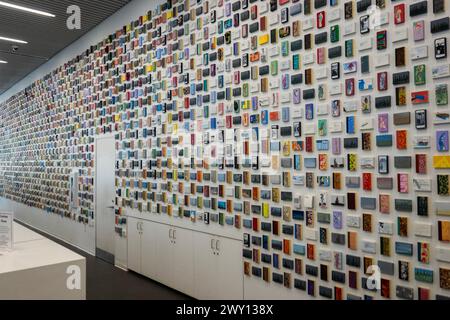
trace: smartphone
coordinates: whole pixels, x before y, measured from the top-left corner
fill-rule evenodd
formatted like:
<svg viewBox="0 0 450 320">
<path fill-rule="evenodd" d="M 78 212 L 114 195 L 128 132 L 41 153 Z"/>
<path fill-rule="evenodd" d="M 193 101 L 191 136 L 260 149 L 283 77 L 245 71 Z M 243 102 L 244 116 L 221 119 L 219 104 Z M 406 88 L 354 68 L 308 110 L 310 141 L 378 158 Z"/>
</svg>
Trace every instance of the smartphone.
<svg viewBox="0 0 450 320">
<path fill-rule="evenodd" d="M 233 19 L 233 25 L 234 27 L 238 27 L 240 23 L 240 17 L 239 13 L 235 13 L 237 14 L 234 14 Z"/>
<path fill-rule="evenodd" d="M 284 122 L 288 122 L 290 117 L 289 110 L 290 110 L 289 107 L 284 107 L 282 110 L 282 121 Z"/>
<path fill-rule="evenodd" d="M 377 32 L 377 50 L 383 50 L 387 48 L 387 42 L 386 40 L 387 36 L 387 32 L 388 31 L 385 30 Z"/>
<path fill-rule="evenodd" d="M 283 8 L 281 11 L 281 23 L 287 23 L 289 21 L 289 17 L 288 8 Z"/>
<path fill-rule="evenodd" d="M 254 170 L 258 170 L 259 168 L 259 156 L 255 156 L 253 157 L 252 158 L 252 169 Z"/>
<path fill-rule="evenodd" d="M 360 17 L 360 33 L 363 34 L 368 33 L 370 31 L 369 26 L 369 15 L 365 15 Z"/>
<path fill-rule="evenodd" d="M 355 133 L 355 120 L 353 116 L 348 116 L 346 119 L 346 132 L 347 134 L 351 134 Z"/>
<path fill-rule="evenodd" d="M 413 23 L 413 35 L 414 41 L 419 41 L 424 40 L 425 36 L 425 24 L 424 20 L 420 20 Z"/>
<path fill-rule="evenodd" d="M 369 63 L 369 56 L 366 55 L 361 57 L 361 72 L 364 73 L 368 73 L 370 72 Z"/>
<path fill-rule="evenodd" d="M 415 113 L 415 125 L 416 129 L 426 129 L 427 127 L 427 110 L 423 109 L 419 110 L 416 110 Z"/>
<path fill-rule="evenodd" d="M 340 77 L 340 64 L 339 62 L 335 62 L 331 64 L 331 78 L 334 79 L 339 79 Z"/>
<path fill-rule="evenodd" d="M 350 58 L 348 57 L 353 57 L 353 39 L 350 39 L 345 41 L 345 57 Z"/>
<path fill-rule="evenodd" d="M 248 36 L 248 24 L 244 24 L 243 26 L 242 24 L 242 38 L 247 38 Z"/>
<path fill-rule="evenodd" d="M 436 14 L 445 11 L 444 2 L 444 0 L 433 0 L 433 13 Z"/>
<path fill-rule="evenodd" d="M 442 37 L 442 38 L 435 39 L 435 58 L 438 59 L 442 59 L 447 57 L 447 39 L 446 37 Z"/>
<path fill-rule="evenodd" d="M 335 26 L 331 26 L 330 31 L 330 39 L 331 43 L 338 42 L 339 40 L 339 25 L 333 25 Z"/>
<path fill-rule="evenodd" d="M 312 36 L 311 34 L 307 34 L 304 36 L 305 46 L 305 50 L 311 49 Z"/>
<path fill-rule="evenodd" d="M 245 54 L 243 54 L 242 57 L 242 66 L 244 67 L 248 67 L 249 63 L 249 54 L 247 53 Z"/>
<path fill-rule="evenodd" d="M 251 20 L 256 20 L 257 18 L 258 13 L 257 12 L 257 7 L 258 9 L 257 5 L 253 5 L 251 8 Z"/>
<path fill-rule="evenodd" d="M 271 130 L 271 139 L 274 140 L 278 139 L 279 135 L 278 136 L 279 126 L 277 125 L 272 125 Z"/>
<path fill-rule="evenodd" d="M 300 67 L 300 63 L 299 58 L 300 58 L 298 54 L 297 55 L 293 55 L 293 68 L 294 70 L 298 70 Z"/>
<path fill-rule="evenodd" d="M 277 34 L 277 29 L 273 29 L 270 31 L 270 35 L 271 43 L 277 43 L 278 38 L 277 36 L 278 32 Z"/>
<path fill-rule="evenodd" d="M 378 90 L 379 91 L 384 91 L 388 89 L 387 80 L 387 72 L 381 72 L 377 74 Z"/>
<path fill-rule="evenodd" d="M 301 137 L 301 122 L 297 122 L 295 123 L 294 124 L 294 137 Z"/>
<path fill-rule="evenodd" d="M 205 212 L 203 218 L 205 224 L 209 224 L 210 222 L 210 217 L 209 212 Z"/>
<path fill-rule="evenodd" d="M 388 174 L 389 172 L 389 156 L 387 155 L 382 155 L 378 156 L 378 172 L 381 174 Z"/>
</svg>

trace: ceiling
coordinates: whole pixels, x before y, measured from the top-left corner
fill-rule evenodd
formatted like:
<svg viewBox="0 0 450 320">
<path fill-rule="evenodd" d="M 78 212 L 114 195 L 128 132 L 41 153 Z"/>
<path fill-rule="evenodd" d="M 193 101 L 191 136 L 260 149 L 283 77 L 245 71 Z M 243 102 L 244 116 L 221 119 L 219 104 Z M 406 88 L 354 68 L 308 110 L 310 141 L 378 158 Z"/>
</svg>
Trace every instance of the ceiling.
<svg viewBox="0 0 450 320">
<path fill-rule="evenodd" d="M 0 6 L 0 36 L 28 41 L 28 44 L 18 44 L 0 40 L 0 60 L 6 60 L 9 64 L 0 64 L 0 95 L 52 57 L 131 1 L 132 0 L 5 0 L 3 1 L 51 13 L 57 16 L 53 18 L 39 15 Z M 66 21 L 69 16 L 66 12 L 69 5 L 78 5 L 81 10 L 81 30 L 69 30 L 66 26 Z M 16 44 L 19 48 L 16 54 L 11 53 L 11 47 Z"/>
</svg>

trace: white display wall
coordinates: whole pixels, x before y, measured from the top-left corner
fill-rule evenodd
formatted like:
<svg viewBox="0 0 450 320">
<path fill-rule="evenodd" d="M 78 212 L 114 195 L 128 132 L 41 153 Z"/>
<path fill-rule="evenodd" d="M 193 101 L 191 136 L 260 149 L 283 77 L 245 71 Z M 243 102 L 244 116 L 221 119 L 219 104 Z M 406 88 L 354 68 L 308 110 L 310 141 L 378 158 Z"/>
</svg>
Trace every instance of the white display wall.
<svg viewBox="0 0 450 320">
<path fill-rule="evenodd" d="M 93 76 L 97 82 L 83 91 L 85 100 L 75 100 L 83 120 L 75 130 L 75 137 L 84 129 L 93 129 L 90 137 L 110 131 L 116 134 L 117 234 L 126 238 L 127 216 L 180 224 L 199 231 L 220 234 L 239 233 L 243 239 L 245 298 L 391 299 L 435 299 L 449 296 L 450 274 L 449 125 L 448 89 L 450 66 L 447 54 L 449 4 L 445 1 L 288 1 L 245 1 L 180 1 L 167 4 L 128 25 L 98 44 L 78 62 L 72 62 L 29 89 L 34 93 L 45 90 L 48 81 L 79 81 L 86 85 Z M 22 92 L 5 102 L 1 120 L 8 125 L 23 103 L 33 105 L 34 100 Z M 380 290 L 368 290 L 366 281 L 371 275 L 370 267 L 379 271 Z M 13 156 L 19 134 L 3 143 L 4 148 Z M 3 170 L 14 173 L 16 168 L 3 159 Z M 14 194 L 14 185 L 5 185 L 5 193 Z"/>
</svg>

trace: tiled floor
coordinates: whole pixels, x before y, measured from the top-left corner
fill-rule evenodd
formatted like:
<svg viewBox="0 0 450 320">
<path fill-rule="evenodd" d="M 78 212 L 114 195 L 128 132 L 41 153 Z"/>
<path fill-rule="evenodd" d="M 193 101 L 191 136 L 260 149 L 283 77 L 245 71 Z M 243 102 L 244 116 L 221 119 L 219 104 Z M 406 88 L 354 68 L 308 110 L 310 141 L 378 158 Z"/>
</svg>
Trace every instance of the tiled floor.
<svg viewBox="0 0 450 320">
<path fill-rule="evenodd" d="M 127 272 L 69 245 L 61 240 L 54 238 L 38 230 L 32 229 L 36 232 L 85 257 L 87 266 L 87 300 L 170 300 L 186 300 L 191 298 L 181 293 L 133 272 Z"/>
</svg>

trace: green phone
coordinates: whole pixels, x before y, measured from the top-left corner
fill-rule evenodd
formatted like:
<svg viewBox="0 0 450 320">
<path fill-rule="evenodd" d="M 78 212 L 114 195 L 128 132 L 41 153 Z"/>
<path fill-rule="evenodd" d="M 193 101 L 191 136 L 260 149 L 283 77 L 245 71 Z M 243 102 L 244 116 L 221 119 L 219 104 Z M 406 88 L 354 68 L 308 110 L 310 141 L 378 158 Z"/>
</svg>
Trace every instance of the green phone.
<svg viewBox="0 0 450 320">
<path fill-rule="evenodd" d="M 339 25 L 335 25 L 330 27 L 330 41 L 333 43 L 338 42 L 340 37 L 339 36 Z"/>
<path fill-rule="evenodd" d="M 278 73 L 278 62 L 277 60 L 273 60 L 271 63 L 271 74 L 272 76 L 276 76 Z"/>
<path fill-rule="evenodd" d="M 300 61 L 299 61 L 300 59 L 298 54 L 294 55 L 293 56 L 293 69 L 295 70 L 299 70 L 300 68 Z"/>
<path fill-rule="evenodd" d="M 345 57 L 350 58 L 348 57 L 353 57 L 354 53 L 353 50 L 354 46 L 353 43 L 353 39 L 350 39 L 345 41 Z"/>
</svg>

